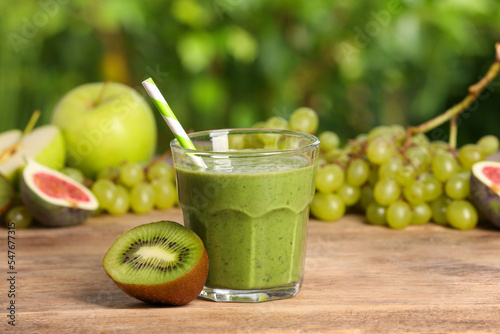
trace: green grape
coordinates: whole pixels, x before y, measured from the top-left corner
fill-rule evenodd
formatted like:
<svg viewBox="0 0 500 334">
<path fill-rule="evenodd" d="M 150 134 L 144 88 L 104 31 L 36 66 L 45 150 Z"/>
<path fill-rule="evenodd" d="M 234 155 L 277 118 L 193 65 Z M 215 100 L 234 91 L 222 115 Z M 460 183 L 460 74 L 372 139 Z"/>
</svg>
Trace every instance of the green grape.
<svg viewBox="0 0 500 334">
<path fill-rule="evenodd" d="M 91 190 L 96 197 L 99 203 L 99 208 L 107 210 L 113 203 L 115 198 L 116 186 L 111 180 L 104 178 L 103 179 L 99 179 L 94 182 L 91 188 Z"/>
<path fill-rule="evenodd" d="M 402 186 L 406 186 L 409 185 L 414 182 L 414 181 L 416 177 L 416 172 L 414 167 L 410 165 L 403 165 L 399 170 L 395 176 L 395 179 L 398 184 Z"/>
<path fill-rule="evenodd" d="M 340 196 L 336 194 L 328 193 L 316 193 L 311 203 L 310 209 L 313 216 L 320 220 L 327 221 L 333 221 L 337 220 L 343 216 L 345 212 L 345 205 Z"/>
<path fill-rule="evenodd" d="M 429 147 L 432 153 L 436 154 L 440 152 L 448 152 L 449 148 L 449 144 L 447 142 L 439 140 L 438 140 L 430 143 Z"/>
<path fill-rule="evenodd" d="M 459 172 L 459 166 L 455 158 L 451 153 L 447 152 L 439 152 L 434 158 L 432 162 L 432 171 L 435 176 L 439 181 L 444 182 L 453 175 Z"/>
<path fill-rule="evenodd" d="M 425 146 L 429 144 L 429 140 L 427 136 L 425 134 L 421 133 L 416 135 L 415 135 L 410 138 L 410 145 L 423 146 Z"/>
<path fill-rule="evenodd" d="M 356 136 L 354 141 L 358 143 L 364 142 L 368 140 L 368 135 L 363 133 L 361 133 Z"/>
<path fill-rule="evenodd" d="M 384 206 L 382 206 L 374 201 L 367 206 L 366 211 L 366 217 L 369 223 L 373 225 L 386 225 L 387 221 L 386 220 L 386 214 L 387 208 Z"/>
<path fill-rule="evenodd" d="M 144 171 L 141 165 L 134 163 L 128 162 L 121 168 L 119 177 L 119 181 L 124 185 L 128 187 L 131 187 L 140 182 L 144 179 Z"/>
<path fill-rule="evenodd" d="M 419 181 L 423 182 L 424 188 L 424 200 L 427 202 L 433 201 L 441 196 L 443 192 L 443 188 L 442 184 L 436 177 L 429 173 L 424 173 L 419 176 Z"/>
<path fill-rule="evenodd" d="M 360 198 L 361 192 L 360 188 L 358 187 L 354 187 L 344 182 L 338 190 L 337 193 L 342 199 L 346 206 L 351 206 L 357 203 Z"/>
<path fill-rule="evenodd" d="M 451 226 L 457 229 L 463 230 L 467 230 L 471 229 L 475 227 L 478 221 L 478 214 L 474 206 L 469 202 L 465 200 L 455 200 L 448 204 L 446 211 L 446 216 L 448 221 Z"/>
<path fill-rule="evenodd" d="M 265 133 L 261 134 L 258 134 L 258 138 L 259 137 L 261 142 L 264 144 L 264 148 L 271 149 L 276 149 L 279 141 L 280 135 L 275 133 Z"/>
<path fill-rule="evenodd" d="M 446 209 L 451 200 L 445 196 L 442 196 L 429 203 L 432 211 L 432 221 L 437 224 L 444 225 L 448 224 L 448 220 L 446 216 Z"/>
<path fill-rule="evenodd" d="M 435 178 L 432 173 L 428 172 L 424 172 L 418 175 L 418 180 L 424 182 L 430 179 L 435 179 Z"/>
<path fill-rule="evenodd" d="M 254 149 L 258 148 L 262 148 L 264 145 L 264 144 L 261 138 L 262 136 L 259 134 L 249 134 L 249 135 L 245 137 L 245 148 L 254 148 Z"/>
<path fill-rule="evenodd" d="M 394 179 L 384 178 L 385 179 L 380 179 L 377 183 L 374 188 L 374 199 L 381 205 L 386 206 L 396 201 L 399 197 L 401 192 L 400 187 Z"/>
<path fill-rule="evenodd" d="M 405 127 L 399 124 L 392 124 L 394 125 L 390 125 L 389 127 L 392 133 L 392 137 L 397 141 L 400 142 L 406 138 L 406 131 Z"/>
<path fill-rule="evenodd" d="M 232 135 L 227 137 L 228 139 L 228 148 L 234 150 L 238 150 L 245 149 L 245 135 L 240 135 L 234 134 Z M 171 167 L 173 171 L 173 167 L 169 164 L 167 165 L 170 167 Z"/>
<path fill-rule="evenodd" d="M 430 221 L 432 217 L 432 211 L 430 206 L 426 203 L 419 203 L 421 204 L 414 205 L 412 208 L 412 218 L 410 222 L 411 225 L 421 225 L 426 223 Z"/>
<path fill-rule="evenodd" d="M 499 150 L 499 145 L 500 145 L 498 137 L 497 137 L 493 135 L 487 135 L 482 137 L 478 140 L 477 145 L 480 149 L 483 155 L 484 156 L 488 156 L 495 153 Z"/>
<path fill-rule="evenodd" d="M 319 170 L 323 168 L 328 165 L 327 160 L 323 158 L 318 158 L 317 165 L 317 170 Z"/>
<path fill-rule="evenodd" d="M 412 213 L 410 207 L 406 202 L 400 200 L 390 204 L 387 209 L 386 213 L 386 217 L 387 223 L 391 228 L 397 229 L 401 229 L 405 227 L 410 224 L 412 217 Z"/>
<path fill-rule="evenodd" d="M 379 137 L 390 137 L 392 134 L 393 133 L 390 126 L 382 125 L 372 128 L 367 135 L 367 139 L 370 140 Z"/>
<path fill-rule="evenodd" d="M 270 118 L 265 122 L 265 128 L 272 129 L 287 129 L 288 127 L 288 122 L 286 119 L 276 116 L 274 116 Z"/>
<path fill-rule="evenodd" d="M 339 165 L 335 164 L 329 164 L 317 171 L 316 180 L 316 189 L 321 192 L 326 193 L 332 192 L 338 190 L 344 182 L 344 171 Z"/>
<path fill-rule="evenodd" d="M 319 135 L 320 145 L 320 151 L 326 153 L 330 152 L 339 147 L 340 143 L 340 140 L 338 136 L 335 132 L 331 131 L 324 131 Z"/>
<path fill-rule="evenodd" d="M 345 152 L 340 149 L 336 148 L 338 149 L 333 149 L 333 150 L 323 155 L 326 160 L 328 161 L 337 160 L 340 162 L 347 162 L 347 160 L 345 159 L 347 155 L 346 156 Z"/>
<path fill-rule="evenodd" d="M 378 172 L 379 178 L 392 177 L 390 178 L 395 177 L 399 173 L 403 166 L 403 163 L 400 157 L 393 157 L 386 162 L 380 165 Z"/>
<path fill-rule="evenodd" d="M 63 167 L 65 168 L 61 169 L 61 172 L 65 175 L 76 181 L 76 182 L 83 183 L 85 178 L 82 172 L 78 169 L 71 167 Z"/>
<path fill-rule="evenodd" d="M 379 170 L 380 166 L 378 165 L 372 165 L 370 169 L 370 174 L 368 179 L 368 183 L 373 186 L 378 182 L 379 178 Z"/>
<path fill-rule="evenodd" d="M 361 192 L 359 202 L 358 202 L 361 208 L 361 209 L 366 210 L 368 206 L 370 203 L 375 201 L 373 193 L 373 188 L 371 185 L 367 184 L 361 187 Z"/>
<path fill-rule="evenodd" d="M 107 208 L 107 210 L 110 214 L 115 215 L 120 215 L 125 213 L 129 210 L 130 202 L 129 198 L 129 194 L 127 190 L 123 185 L 119 184 L 117 185 L 116 186 L 115 193 L 115 197 L 112 204 Z"/>
<path fill-rule="evenodd" d="M 30 226 L 32 222 L 32 215 L 24 205 L 18 205 L 9 209 L 5 217 L 5 221 L 8 228 L 10 223 L 14 223 L 16 229 L 21 229 L 26 228 Z"/>
<path fill-rule="evenodd" d="M 429 166 L 430 162 L 430 153 L 428 148 L 424 146 L 412 146 L 406 150 L 405 155 L 410 165 L 414 167 L 414 169 L 420 171 L 424 170 Z"/>
<path fill-rule="evenodd" d="M 137 183 L 139 184 L 134 185 L 129 194 L 130 201 L 130 205 L 133 212 L 140 214 L 147 213 L 151 211 L 154 207 L 155 201 L 155 192 L 152 185 L 148 183 L 144 182 Z"/>
<path fill-rule="evenodd" d="M 289 126 L 291 130 L 299 131 L 314 134 L 316 131 L 318 126 L 319 120 L 317 113 L 313 109 L 305 107 L 302 107 L 297 109 L 291 114 L 289 122 Z"/>
<path fill-rule="evenodd" d="M 175 185 L 167 178 L 159 178 L 161 179 L 156 179 L 152 181 L 152 185 L 155 193 L 155 198 L 154 203 L 156 208 L 161 209 L 168 209 L 174 206 L 176 202 L 176 194 L 177 196 Z"/>
<path fill-rule="evenodd" d="M 425 200 L 425 190 L 424 183 L 421 181 L 416 181 L 408 185 L 403 188 L 403 193 L 405 198 L 410 204 L 415 205 L 423 203 Z"/>
<path fill-rule="evenodd" d="M 464 172 L 460 173 L 454 175 L 447 180 L 445 184 L 445 192 L 448 197 L 456 200 L 461 199 L 465 199 L 470 193 L 470 184 L 469 173 Z"/>
<path fill-rule="evenodd" d="M 151 166 L 147 169 L 146 176 L 149 181 L 153 181 L 155 179 L 159 179 L 165 177 L 169 177 L 167 178 L 172 179 L 174 177 L 175 173 L 174 168 L 168 163 L 164 161 L 160 161 L 156 162 Z"/>
<path fill-rule="evenodd" d="M 392 138 L 386 137 L 378 137 L 371 139 L 368 143 L 366 150 L 366 154 L 369 161 L 373 163 L 378 165 L 387 162 L 395 153 L 395 149 L 394 144 L 391 139 Z"/>
<path fill-rule="evenodd" d="M 97 175 L 96 179 L 105 179 L 118 180 L 120 173 L 120 168 L 118 167 L 108 167 L 99 171 Z"/>
<path fill-rule="evenodd" d="M 252 128 L 262 129 L 266 127 L 266 122 L 262 121 L 260 122 L 258 122 L 253 125 Z"/>
<path fill-rule="evenodd" d="M 368 179 L 370 175 L 370 169 L 369 165 L 364 159 L 356 158 L 350 162 L 347 168 L 346 173 L 346 180 L 351 186 L 358 187 L 362 186 Z"/>
<path fill-rule="evenodd" d="M 458 154 L 458 159 L 465 170 L 471 170 L 473 164 L 477 162 L 482 161 L 484 158 L 483 154 L 479 146 L 478 145 L 470 144 L 466 144 L 459 149 Z"/>
</svg>

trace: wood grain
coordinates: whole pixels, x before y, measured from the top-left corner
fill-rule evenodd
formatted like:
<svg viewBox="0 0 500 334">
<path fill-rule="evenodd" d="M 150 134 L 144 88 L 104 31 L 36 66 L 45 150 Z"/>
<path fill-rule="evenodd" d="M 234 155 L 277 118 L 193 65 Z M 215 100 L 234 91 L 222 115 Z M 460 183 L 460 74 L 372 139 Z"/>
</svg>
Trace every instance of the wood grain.
<svg viewBox="0 0 500 334">
<path fill-rule="evenodd" d="M 182 221 L 180 209 L 173 209 L 165 211 L 155 211 L 147 215 L 104 216 L 92 218 L 80 226 L 54 229 L 39 228 L 16 231 L 16 331 L 26 333 L 121 333 L 132 332 L 159 333 L 423 333 L 498 333 L 500 329 L 500 230 L 486 227 L 463 232 L 431 224 L 398 230 L 366 225 L 360 216 L 349 215 L 334 223 L 310 221 L 304 285 L 300 293 L 292 299 L 255 304 L 235 303 L 217 303 L 198 299 L 183 307 L 153 307 L 129 297 L 116 287 L 103 270 L 101 262 L 105 252 L 118 236 L 134 226 L 163 219 Z M 8 287 L 4 282 L 0 293 L 3 312 L 0 332 L 12 330 L 5 315 L 9 300 L 7 296 Z M 1 229 L 1 249 L 7 253 L 7 229 Z M 7 268 L 7 261 L 3 259 L 2 268 Z"/>
</svg>

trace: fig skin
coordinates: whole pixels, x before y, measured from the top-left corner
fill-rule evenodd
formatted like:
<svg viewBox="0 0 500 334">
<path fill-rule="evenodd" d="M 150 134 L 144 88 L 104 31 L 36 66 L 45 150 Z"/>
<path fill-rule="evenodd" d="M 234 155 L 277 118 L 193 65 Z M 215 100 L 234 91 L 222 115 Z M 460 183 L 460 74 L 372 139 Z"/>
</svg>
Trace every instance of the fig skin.
<svg viewBox="0 0 500 334">
<path fill-rule="evenodd" d="M 54 205 L 50 203 L 45 202 L 35 195 L 25 184 L 24 179 L 21 182 L 21 196 L 24 204 L 32 215 L 35 218 L 43 225 L 47 227 L 67 227 L 81 224 L 92 215 L 94 211 L 90 210 L 87 210 L 75 207 L 67 207 Z"/>
<path fill-rule="evenodd" d="M 31 159 L 28 159 L 27 164 L 21 175 L 20 188 L 20 192 L 23 203 L 34 218 L 43 225 L 49 227 L 65 227 L 79 225 L 87 219 L 94 213 L 98 206 L 98 202 L 90 191 L 84 186 L 70 179 L 58 171 L 42 165 Z M 72 206 L 59 205 L 46 200 L 39 196 L 29 185 L 29 180 L 35 171 L 41 171 L 55 177 L 72 183 L 74 186 L 86 191 L 87 196 L 91 197 L 91 203 L 95 204 L 92 209 L 80 207 L 77 202 Z"/>
<path fill-rule="evenodd" d="M 471 173 L 470 182 L 470 186 L 471 196 L 474 204 L 483 215 L 494 225 L 500 229 L 500 197 L 494 190 L 490 188 L 479 180 L 473 173 Z"/>
<path fill-rule="evenodd" d="M 122 283 L 115 280 L 108 274 L 118 287 L 131 296 L 142 301 L 153 304 L 178 306 L 187 304 L 196 298 L 202 290 L 208 276 L 209 262 L 207 252 L 203 245 L 203 252 L 198 263 L 187 273 L 183 276 L 172 281 L 160 284 L 156 284 L 150 285 Z"/>
</svg>

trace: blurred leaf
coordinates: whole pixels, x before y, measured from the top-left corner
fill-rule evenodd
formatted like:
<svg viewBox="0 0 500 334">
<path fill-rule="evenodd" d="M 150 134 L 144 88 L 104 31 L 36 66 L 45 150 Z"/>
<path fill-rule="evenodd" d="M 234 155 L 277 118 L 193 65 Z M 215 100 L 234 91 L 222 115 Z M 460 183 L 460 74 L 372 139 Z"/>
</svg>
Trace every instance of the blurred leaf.
<svg viewBox="0 0 500 334">
<path fill-rule="evenodd" d="M 239 27 L 235 26 L 229 26 L 226 30 L 226 47 L 229 53 L 233 56 L 238 60 L 244 63 L 249 63 L 254 61 L 258 52 L 258 48 L 256 40 L 247 32 Z"/>
<path fill-rule="evenodd" d="M 183 35 L 180 39 L 177 45 L 177 52 L 183 65 L 189 72 L 196 73 L 200 72 L 207 68 L 215 56 L 215 46 L 211 35 L 204 32 L 194 32 Z"/>
<path fill-rule="evenodd" d="M 106 1 L 95 2 L 94 8 L 92 11 L 92 21 L 100 30 L 112 32 L 119 30 L 122 25 L 141 25 L 145 23 L 145 19 L 142 13 L 141 7 L 138 2 L 132 1 L 110 0 L 104 0 Z"/>
<path fill-rule="evenodd" d="M 210 13 L 197 2 L 192 0 L 177 0 L 172 3 L 172 13 L 175 18 L 180 22 L 190 26 L 194 28 L 200 28 L 204 27 L 211 21 L 211 17 Z"/>
<path fill-rule="evenodd" d="M 281 0 L 177 0 L 167 1 L 77 0 L 62 2 L 55 0 L 26 1 L 0 1 L 0 9 L 5 14 L 0 21 L 0 32 L 6 41 L 0 50 L 0 131 L 24 125 L 34 109 L 42 109 L 40 124 L 49 122 L 52 109 L 62 95 L 77 85 L 105 79 L 127 82 L 143 94 L 140 82 L 151 75 L 157 82 L 187 129 L 199 130 L 232 126 L 246 126 L 273 116 L 288 117 L 292 110 L 302 105 L 316 109 L 320 116 L 320 130 L 329 129 L 350 138 L 376 124 L 400 122 L 416 125 L 452 106 L 463 98 L 469 86 L 485 73 L 495 56 L 493 47 L 500 37 L 500 2 L 496 0 L 391 0 L 379 1 Z M 496 117 L 500 93 L 500 77 L 488 89 L 488 97 L 482 96 L 474 113 L 460 126 L 459 141 L 476 140 L 482 131 L 499 134 L 500 130 Z M 160 131 L 159 150 L 168 149 L 168 131 Z M 164 126 L 157 112 L 159 130 Z"/>
<path fill-rule="evenodd" d="M 248 128 L 260 120 L 256 116 L 256 112 L 252 105 L 247 103 L 239 103 L 231 108 L 229 112 L 229 118 L 228 127 L 235 128 Z"/>
<path fill-rule="evenodd" d="M 223 83 L 219 79 L 207 76 L 201 76 L 194 80 L 190 90 L 191 101 L 198 111 L 199 113 L 207 115 L 213 115 L 214 117 L 218 117 L 224 114 L 227 96 Z"/>
</svg>

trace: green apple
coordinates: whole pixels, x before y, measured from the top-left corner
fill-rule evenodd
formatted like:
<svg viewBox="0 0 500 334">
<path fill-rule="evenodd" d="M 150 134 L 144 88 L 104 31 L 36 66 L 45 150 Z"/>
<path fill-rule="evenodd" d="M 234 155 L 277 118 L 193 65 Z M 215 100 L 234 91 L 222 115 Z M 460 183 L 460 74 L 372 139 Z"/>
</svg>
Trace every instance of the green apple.
<svg viewBox="0 0 500 334">
<path fill-rule="evenodd" d="M 63 167 L 66 159 L 66 148 L 63 136 L 59 128 L 53 125 L 46 125 L 36 128 L 28 134 L 23 136 L 20 130 L 11 130 L 0 134 L 0 169 L 0 173 L 4 175 L 10 180 L 15 182 L 19 171 L 25 164 L 25 158 L 32 158 L 42 164 L 55 169 L 59 169 Z"/>
<path fill-rule="evenodd" d="M 155 119 L 152 111 L 146 101 L 137 91 L 130 87 L 119 83 L 107 82 L 109 83 L 92 83 L 79 86 L 65 94 L 55 107 L 52 117 L 52 123 L 61 128 L 67 145 L 68 165 L 79 169 L 88 177 L 92 178 L 102 169 L 112 166 L 118 166 L 124 162 L 135 162 L 142 163 L 149 162 L 155 153 L 156 148 L 157 134 Z"/>
</svg>

